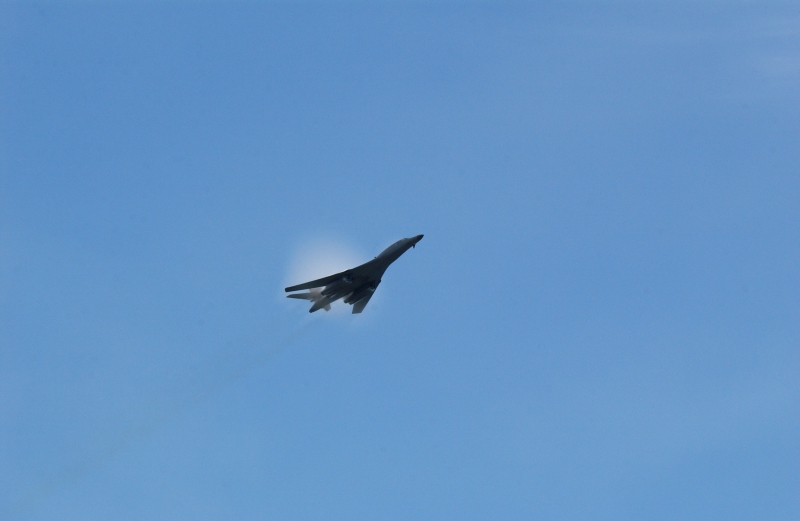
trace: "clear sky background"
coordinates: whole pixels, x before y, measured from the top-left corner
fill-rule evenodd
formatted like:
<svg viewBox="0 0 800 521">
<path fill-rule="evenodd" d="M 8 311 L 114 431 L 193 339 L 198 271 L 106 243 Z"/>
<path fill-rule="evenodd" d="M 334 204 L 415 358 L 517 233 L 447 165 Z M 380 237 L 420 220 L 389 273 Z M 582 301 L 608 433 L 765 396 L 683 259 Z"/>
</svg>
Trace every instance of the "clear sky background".
<svg viewBox="0 0 800 521">
<path fill-rule="evenodd" d="M 0 13 L 0 520 L 113 519 L 117 520 L 230 519 L 323 520 L 427 519 L 796 520 L 800 517 L 800 12 L 796 3 L 435 4 L 3 4 Z M 395 240 L 423 233 L 425 238 L 391 267 L 364 314 L 307 313 L 308 303 L 285 299 L 283 289 L 314 268 L 367 261 Z"/>
</svg>

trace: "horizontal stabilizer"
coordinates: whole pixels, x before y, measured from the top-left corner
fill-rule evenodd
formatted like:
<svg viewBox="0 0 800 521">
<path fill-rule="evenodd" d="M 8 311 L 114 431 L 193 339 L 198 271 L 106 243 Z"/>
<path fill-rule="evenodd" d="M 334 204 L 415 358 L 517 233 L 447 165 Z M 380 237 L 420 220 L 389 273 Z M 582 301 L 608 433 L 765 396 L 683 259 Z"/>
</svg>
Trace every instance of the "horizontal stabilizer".
<svg viewBox="0 0 800 521">
<path fill-rule="evenodd" d="M 287 298 L 303 299 L 312 301 L 315 300 L 315 296 L 310 293 L 299 293 L 297 294 L 293 294 L 287 295 Z"/>
<path fill-rule="evenodd" d="M 354 303 L 352 313 L 357 314 L 361 313 L 371 298 L 374 293 L 368 293 L 365 297 Z"/>
<path fill-rule="evenodd" d="M 315 303 L 310 310 L 311 313 L 319 309 L 323 309 L 326 311 L 330 311 L 331 307 L 330 302 L 326 297 L 322 296 L 319 291 L 313 292 L 314 291 L 306 293 L 299 293 L 287 295 L 287 298 L 291 298 L 307 300 L 311 301 Z M 322 302 L 324 299 L 326 302 Z M 320 306 L 320 302 L 322 305 Z"/>
<path fill-rule="evenodd" d="M 314 305 L 310 308 L 309 312 L 312 313 L 318 310 L 324 308 L 327 312 L 330 308 L 330 303 L 327 298 L 322 298 L 315 301 Z"/>
</svg>

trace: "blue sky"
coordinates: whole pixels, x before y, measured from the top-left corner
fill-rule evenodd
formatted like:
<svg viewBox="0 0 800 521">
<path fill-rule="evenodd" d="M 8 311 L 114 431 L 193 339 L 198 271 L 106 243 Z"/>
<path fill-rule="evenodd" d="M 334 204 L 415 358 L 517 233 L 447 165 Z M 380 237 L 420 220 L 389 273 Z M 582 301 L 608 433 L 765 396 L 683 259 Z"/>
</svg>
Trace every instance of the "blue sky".
<svg viewBox="0 0 800 521">
<path fill-rule="evenodd" d="M 0 12 L 0 515 L 4 519 L 737 519 L 780 520 L 800 517 L 800 154 L 800 10 L 790 3 L 608 3 L 545 4 L 119 4 L 3 3 Z M 391 267 L 363 315 L 307 313 L 307 304 L 283 298 L 283 288 L 309 269 L 367 260 L 397 239 L 423 233 L 426 238 Z"/>
</svg>

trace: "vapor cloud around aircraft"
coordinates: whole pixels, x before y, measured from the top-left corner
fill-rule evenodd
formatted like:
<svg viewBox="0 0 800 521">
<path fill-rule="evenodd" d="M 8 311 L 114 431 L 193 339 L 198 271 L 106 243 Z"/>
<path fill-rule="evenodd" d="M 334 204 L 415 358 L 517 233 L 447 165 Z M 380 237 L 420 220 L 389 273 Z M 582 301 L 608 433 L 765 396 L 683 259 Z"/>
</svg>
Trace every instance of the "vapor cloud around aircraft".
<svg viewBox="0 0 800 521">
<path fill-rule="evenodd" d="M 308 311 L 312 313 L 320 309 L 330 310 L 330 304 L 342 298 L 345 303 L 353 305 L 353 314 L 361 313 L 374 293 L 381 281 L 383 275 L 390 265 L 408 250 L 413 247 L 423 238 L 421 234 L 413 237 L 401 239 L 387 248 L 372 260 L 354 268 L 316 280 L 285 288 L 286 292 L 309 290 L 304 293 L 294 293 L 286 296 L 290 298 L 309 300 L 314 304 Z"/>
</svg>

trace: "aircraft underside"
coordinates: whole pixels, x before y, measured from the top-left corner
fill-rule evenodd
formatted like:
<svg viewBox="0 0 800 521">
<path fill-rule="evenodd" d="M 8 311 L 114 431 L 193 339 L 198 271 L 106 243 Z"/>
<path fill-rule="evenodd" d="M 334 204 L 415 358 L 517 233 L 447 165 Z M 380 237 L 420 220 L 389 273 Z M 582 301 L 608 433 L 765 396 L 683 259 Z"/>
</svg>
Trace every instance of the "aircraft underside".
<svg viewBox="0 0 800 521">
<path fill-rule="evenodd" d="M 330 304 L 342 298 L 344 303 L 353 305 L 353 309 L 352 313 L 356 314 L 362 312 L 377 287 L 378 283 L 365 283 L 353 289 L 352 284 L 333 284 L 320 289 L 312 289 L 305 293 L 297 293 L 286 296 L 290 298 L 309 300 L 314 303 L 308 312 L 312 313 L 321 309 L 329 311 L 331 308 Z"/>
<path fill-rule="evenodd" d="M 309 290 L 305 293 L 294 293 L 286 296 L 290 298 L 309 300 L 313 303 L 309 311 L 313 313 L 320 309 L 330 310 L 330 304 L 341 298 L 347 304 L 353 305 L 352 313 L 357 314 L 362 312 L 377 288 L 381 281 L 381 277 L 389 266 L 410 248 L 414 247 L 423 236 L 419 235 L 414 237 L 400 240 L 393 244 L 372 260 L 354 268 L 346 271 L 294 286 L 285 288 L 286 292 Z"/>
</svg>

